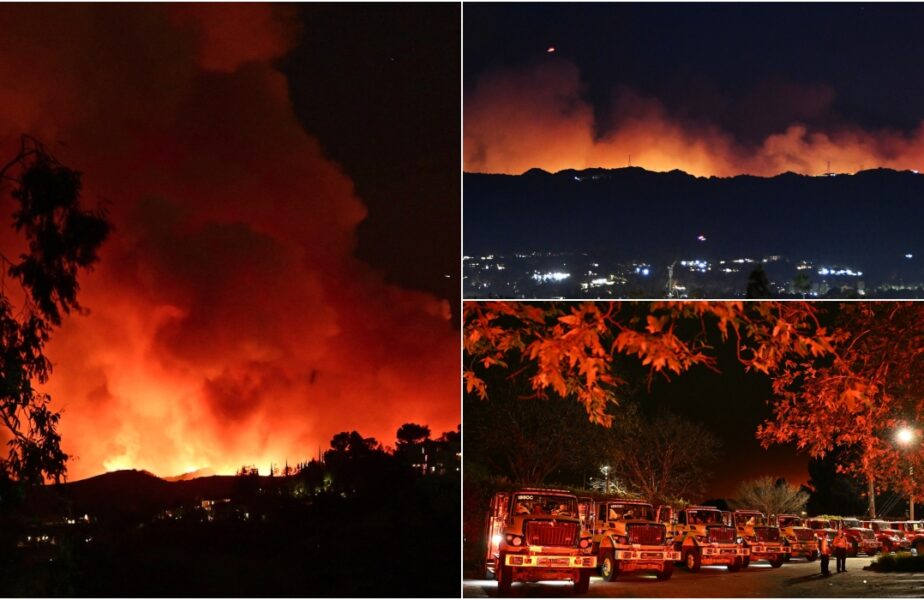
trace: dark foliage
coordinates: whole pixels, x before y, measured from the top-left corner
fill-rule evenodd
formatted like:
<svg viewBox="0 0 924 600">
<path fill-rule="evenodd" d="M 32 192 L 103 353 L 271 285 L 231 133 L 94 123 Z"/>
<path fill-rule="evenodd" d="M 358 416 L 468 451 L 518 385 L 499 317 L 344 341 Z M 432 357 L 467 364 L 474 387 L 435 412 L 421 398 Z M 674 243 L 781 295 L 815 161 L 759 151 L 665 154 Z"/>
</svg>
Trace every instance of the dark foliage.
<svg viewBox="0 0 924 600">
<path fill-rule="evenodd" d="M 924 571 L 924 556 L 913 555 L 909 552 L 897 552 L 899 553 L 882 554 L 869 565 L 869 569 L 876 571 L 887 572 L 919 572 Z"/>
<path fill-rule="evenodd" d="M 746 292 L 746 298 L 751 299 L 766 299 L 772 297 L 769 279 L 762 265 L 759 265 L 749 274 Z"/>
<path fill-rule="evenodd" d="M 460 482 L 458 472 L 420 476 L 370 439 L 353 432 L 336 435 L 324 461 L 311 461 L 289 477 L 244 474 L 168 482 L 141 471 L 123 471 L 40 491 L 45 495 L 60 494 L 54 501 L 30 502 L 32 509 L 47 506 L 47 514 L 25 511 L 0 523 L 0 591 L 15 596 L 303 597 L 307 596 L 412 597 L 457 596 L 460 537 L 458 531 Z M 53 514 L 77 514 L 88 506 L 94 516 L 87 525 L 37 525 Z M 17 548 L 15 542 L 36 529 L 55 536 L 57 544 L 38 548 Z M 202 499 L 217 499 L 209 514 L 203 509 Z"/>
<path fill-rule="evenodd" d="M 6 274 L 20 285 L 26 300 L 23 306 L 14 306 L 5 294 L 0 294 L 0 421 L 10 432 L 9 453 L 6 459 L 0 459 L 0 469 L 9 478 L 26 483 L 40 483 L 49 478 L 58 481 L 65 476 L 67 456 L 61 449 L 57 426 L 60 415 L 49 408 L 50 397 L 35 390 L 33 383 L 45 384 L 51 372 L 51 364 L 43 353 L 53 329 L 61 324 L 62 316 L 81 309 L 77 299 L 79 271 L 90 269 L 98 259 L 98 251 L 111 229 L 103 213 L 83 209 L 80 203 L 82 186 L 81 174 L 58 163 L 41 145 L 30 138 L 25 138 L 20 153 L 0 170 L 0 177 L 13 185 L 12 195 L 19 205 L 13 216 L 13 228 L 24 237 L 28 251 L 20 255 L 17 261 L 2 257 L 7 266 Z"/>
<path fill-rule="evenodd" d="M 840 461 L 838 451 L 827 455 L 822 459 L 814 459 L 810 461 L 808 466 L 810 477 L 808 489 L 809 497 L 806 507 L 807 512 L 812 515 L 828 514 L 843 515 L 852 515 L 863 514 L 866 509 L 866 503 L 863 496 L 864 486 L 849 475 L 837 472 L 837 465 Z"/>
</svg>

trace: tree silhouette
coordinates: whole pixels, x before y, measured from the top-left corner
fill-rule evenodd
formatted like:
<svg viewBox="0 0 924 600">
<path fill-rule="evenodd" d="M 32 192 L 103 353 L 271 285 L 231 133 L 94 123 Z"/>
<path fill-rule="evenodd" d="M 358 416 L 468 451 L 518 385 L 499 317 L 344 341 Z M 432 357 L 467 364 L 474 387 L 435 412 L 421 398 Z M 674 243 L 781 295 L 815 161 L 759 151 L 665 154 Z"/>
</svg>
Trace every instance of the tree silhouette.
<svg viewBox="0 0 924 600">
<path fill-rule="evenodd" d="M 756 509 L 768 516 L 789 513 L 799 514 L 804 510 L 810 495 L 797 486 L 789 484 L 783 479 L 776 479 L 770 476 L 763 476 L 742 482 L 737 490 L 734 503 L 735 508 L 746 509 Z"/>
<path fill-rule="evenodd" d="M 747 299 L 765 299 L 771 297 L 770 283 L 762 264 L 756 267 L 749 275 L 746 293 Z"/>
<path fill-rule="evenodd" d="M 13 260 L 5 256 L 0 257 L 7 268 L 4 274 L 18 283 L 23 293 L 22 306 L 15 306 L 5 292 L 0 295 L 0 420 L 11 435 L 7 459 L 0 459 L 0 469 L 9 478 L 25 482 L 39 483 L 48 478 L 58 481 L 65 476 L 68 456 L 62 451 L 57 426 L 60 415 L 49 408 L 50 396 L 37 391 L 33 385 L 46 383 L 53 367 L 43 352 L 53 329 L 61 324 L 62 316 L 82 310 L 77 300 L 79 271 L 89 270 L 98 259 L 98 250 L 110 232 L 110 225 L 101 211 L 85 211 L 80 204 L 82 174 L 63 166 L 32 138 L 23 137 L 20 153 L 0 169 L 0 179 L 12 186 L 11 194 L 19 206 L 13 215 L 13 228 L 25 238 L 28 251 Z"/>
<path fill-rule="evenodd" d="M 793 288 L 796 292 L 801 294 L 803 298 L 811 289 L 811 283 L 810 279 L 806 273 L 801 271 L 796 274 L 793 280 Z"/>
<path fill-rule="evenodd" d="M 398 446 L 413 444 L 420 444 L 431 437 L 430 427 L 413 423 L 404 423 L 398 430 L 396 436 Z"/>
<path fill-rule="evenodd" d="M 679 499 L 693 500 L 702 494 L 711 472 L 710 467 L 714 465 L 720 443 L 717 437 L 700 424 L 682 418 L 668 411 L 661 411 L 649 420 L 636 411 L 632 411 L 618 429 L 608 429 L 604 442 L 600 444 L 602 459 L 612 466 L 611 478 L 616 477 L 622 480 L 630 490 L 655 503 L 667 502 L 672 503 Z"/>
</svg>

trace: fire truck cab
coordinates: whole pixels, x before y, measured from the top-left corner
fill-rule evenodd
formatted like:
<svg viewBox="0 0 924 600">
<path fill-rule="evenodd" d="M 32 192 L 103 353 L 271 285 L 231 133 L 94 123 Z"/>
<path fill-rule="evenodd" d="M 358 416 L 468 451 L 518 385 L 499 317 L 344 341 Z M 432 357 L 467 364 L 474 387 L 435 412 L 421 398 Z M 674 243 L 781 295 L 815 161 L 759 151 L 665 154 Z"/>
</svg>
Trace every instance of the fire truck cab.
<svg viewBox="0 0 924 600">
<path fill-rule="evenodd" d="M 565 490 L 525 488 L 512 492 L 499 492 L 494 495 L 486 525 L 485 575 L 497 578 L 499 595 L 508 595 L 514 581 L 533 582 L 548 580 L 571 580 L 574 584 L 574 594 L 582 594 L 588 591 L 591 573 L 597 565 L 591 533 L 582 528 L 576 496 Z"/>
<path fill-rule="evenodd" d="M 749 555 L 745 557 L 743 566 L 747 567 L 751 561 L 762 560 L 767 560 L 773 568 L 781 568 L 786 556 L 783 541 L 779 528 L 772 525 L 763 513 L 755 510 L 734 510 L 733 518 L 738 537 L 742 538 L 743 544 L 749 551 Z"/>
<path fill-rule="evenodd" d="M 672 531 L 675 549 L 681 553 L 681 560 L 691 572 L 698 572 L 702 565 L 725 565 L 729 571 L 737 571 L 742 567 L 744 560 L 748 555 L 748 550 L 736 541 L 735 528 L 725 525 L 721 511 L 713 507 L 701 506 L 688 506 L 678 512 L 677 519 Z"/>
<path fill-rule="evenodd" d="M 829 542 L 833 541 L 836 534 L 836 530 L 828 519 L 818 517 L 808 518 L 806 522 L 808 527 L 811 528 L 820 542 L 821 537 L 828 537 Z"/>
<path fill-rule="evenodd" d="M 601 575 L 605 581 L 613 581 L 622 573 L 645 571 L 655 571 L 659 580 L 669 579 L 672 575 L 675 562 L 680 560 L 680 552 L 675 550 L 665 525 L 657 521 L 655 511 L 652 505 L 641 500 L 625 499 L 604 499 L 594 503 L 592 521 L 594 552 L 598 559 Z"/>
<path fill-rule="evenodd" d="M 872 520 L 870 521 L 861 521 L 862 525 L 872 530 L 881 544 L 881 549 L 885 553 L 911 549 L 911 543 L 898 529 L 894 528 L 894 524 L 883 520 Z"/>
<path fill-rule="evenodd" d="M 787 552 L 789 557 L 795 557 L 804 556 L 810 563 L 819 557 L 818 541 L 813 531 L 804 525 L 801 517 L 790 514 L 779 514 L 776 520 L 784 540 L 784 548 Z"/>
<path fill-rule="evenodd" d="M 869 556 L 873 556 L 879 552 L 881 545 L 875 534 L 871 529 L 863 527 L 858 519 L 854 518 L 840 517 L 834 517 L 829 520 L 837 528 L 843 530 L 848 540 L 849 545 L 848 550 L 848 555 L 854 557 L 861 551 Z"/>
<path fill-rule="evenodd" d="M 916 551 L 918 555 L 924 555 L 924 524 L 920 521 L 898 521 L 891 524 L 900 531 L 905 538 Z"/>
</svg>

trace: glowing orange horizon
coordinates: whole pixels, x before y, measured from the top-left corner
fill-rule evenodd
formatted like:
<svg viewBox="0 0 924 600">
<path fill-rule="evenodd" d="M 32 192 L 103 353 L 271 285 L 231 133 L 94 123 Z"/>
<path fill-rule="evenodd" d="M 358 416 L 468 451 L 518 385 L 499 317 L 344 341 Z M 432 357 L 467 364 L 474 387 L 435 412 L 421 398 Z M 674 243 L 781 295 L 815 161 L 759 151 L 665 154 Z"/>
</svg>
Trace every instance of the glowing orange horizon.
<svg viewBox="0 0 924 600">
<path fill-rule="evenodd" d="M 577 67 L 566 61 L 557 59 L 522 68 L 491 71 L 482 77 L 464 101 L 464 169 L 468 172 L 519 174 L 536 167 L 553 173 L 564 169 L 611 168 L 638 166 L 658 172 L 678 169 L 697 176 L 774 175 L 787 172 L 815 175 L 827 172 L 849 173 L 881 166 L 898 170 L 924 170 L 924 123 L 910 133 L 843 126 L 828 131 L 812 130 L 797 120 L 754 145 L 741 144 L 733 135 L 710 123 L 693 122 L 671 115 L 659 101 L 624 90 L 614 95 L 615 126 L 599 132 L 593 106 L 582 97 L 582 84 Z"/>
</svg>

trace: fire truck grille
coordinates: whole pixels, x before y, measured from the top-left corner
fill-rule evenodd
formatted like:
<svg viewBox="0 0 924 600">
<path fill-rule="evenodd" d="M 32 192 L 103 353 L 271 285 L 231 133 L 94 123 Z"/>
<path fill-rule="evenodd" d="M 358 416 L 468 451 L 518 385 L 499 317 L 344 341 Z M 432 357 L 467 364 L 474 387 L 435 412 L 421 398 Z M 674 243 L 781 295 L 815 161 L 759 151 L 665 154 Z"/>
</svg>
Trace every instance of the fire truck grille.
<svg viewBox="0 0 924 600">
<path fill-rule="evenodd" d="M 526 522 L 525 532 L 527 544 L 531 545 L 546 546 L 564 546 L 573 547 L 577 545 L 579 539 L 578 522 L 533 521 Z"/>
<path fill-rule="evenodd" d="M 778 529 L 774 527 L 755 527 L 755 535 L 758 541 L 780 541 L 780 533 Z"/>
<path fill-rule="evenodd" d="M 797 529 L 794 531 L 796 539 L 805 541 L 814 539 L 815 536 L 812 530 L 806 529 Z"/>
<path fill-rule="evenodd" d="M 875 539 L 875 535 L 873 531 L 868 529 L 866 530 L 862 530 L 861 533 L 862 538 L 870 540 Z"/>
<path fill-rule="evenodd" d="M 627 524 L 627 533 L 630 543 L 634 544 L 651 545 L 658 545 L 663 544 L 665 528 L 661 525 L 649 524 L 630 524 Z"/>
<path fill-rule="evenodd" d="M 717 526 L 708 528 L 708 542 L 734 542 L 735 538 L 735 530 L 730 527 Z"/>
</svg>

